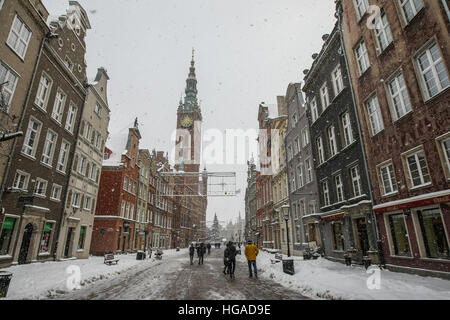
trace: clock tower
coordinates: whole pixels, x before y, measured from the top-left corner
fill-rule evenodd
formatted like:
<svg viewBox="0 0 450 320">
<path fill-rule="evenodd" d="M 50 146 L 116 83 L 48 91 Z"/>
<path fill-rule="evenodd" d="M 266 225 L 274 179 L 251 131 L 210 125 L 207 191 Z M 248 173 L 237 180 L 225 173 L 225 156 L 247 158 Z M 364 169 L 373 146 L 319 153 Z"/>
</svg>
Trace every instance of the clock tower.
<svg viewBox="0 0 450 320">
<path fill-rule="evenodd" d="M 201 133 L 202 115 L 197 96 L 198 92 L 197 87 L 197 80 L 195 70 L 194 51 L 193 49 L 190 70 L 186 83 L 185 97 L 180 99 L 180 100 L 177 112 L 177 130 L 175 152 L 175 170 L 180 171 L 194 173 L 200 172 L 201 150 Z"/>
</svg>

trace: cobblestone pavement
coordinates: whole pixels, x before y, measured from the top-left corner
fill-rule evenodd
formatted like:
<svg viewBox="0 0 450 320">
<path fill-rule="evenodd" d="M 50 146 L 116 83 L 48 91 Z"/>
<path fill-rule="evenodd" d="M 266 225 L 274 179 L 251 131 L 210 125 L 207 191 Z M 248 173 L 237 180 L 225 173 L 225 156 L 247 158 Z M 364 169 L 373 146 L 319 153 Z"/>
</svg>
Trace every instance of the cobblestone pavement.
<svg viewBox="0 0 450 320">
<path fill-rule="evenodd" d="M 122 300 L 248 300 L 302 300 L 309 299 L 296 292 L 285 288 L 271 280 L 248 278 L 248 268 L 246 263 L 238 260 L 235 273 L 236 277 L 232 280 L 223 274 L 223 249 L 212 249 L 210 256 L 205 256 L 204 264 L 200 265 L 195 261 L 194 265 L 190 265 L 188 256 L 180 256 L 164 259 L 154 265 L 135 270 L 128 271 L 112 279 L 103 280 L 93 284 L 87 288 L 57 297 L 55 299 Z M 265 270 L 259 270 L 260 275 Z"/>
</svg>

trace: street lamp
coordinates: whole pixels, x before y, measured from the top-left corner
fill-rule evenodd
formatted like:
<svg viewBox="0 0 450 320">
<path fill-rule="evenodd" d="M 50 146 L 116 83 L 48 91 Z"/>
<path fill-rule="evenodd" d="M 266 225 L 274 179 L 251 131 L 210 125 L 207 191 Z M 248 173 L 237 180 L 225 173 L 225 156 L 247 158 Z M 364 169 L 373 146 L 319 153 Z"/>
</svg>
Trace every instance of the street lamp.
<svg viewBox="0 0 450 320">
<path fill-rule="evenodd" d="M 288 257 L 291 257 L 290 248 L 289 230 L 288 224 L 289 216 L 289 212 L 290 206 L 287 204 L 286 204 L 281 207 L 282 211 L 286 224 L 287 239 Z"/>
</svg>

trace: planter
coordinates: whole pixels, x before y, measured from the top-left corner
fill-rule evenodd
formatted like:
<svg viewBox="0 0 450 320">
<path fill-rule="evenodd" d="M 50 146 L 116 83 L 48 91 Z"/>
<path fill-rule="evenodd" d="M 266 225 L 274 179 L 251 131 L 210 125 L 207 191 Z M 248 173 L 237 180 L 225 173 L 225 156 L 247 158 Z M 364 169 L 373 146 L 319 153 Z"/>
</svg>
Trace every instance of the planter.
<svg viewBox="0 0 450 320">
<path fill-rule="evenodd" d="M 283 265 L 283 272 L 290 275 L 294 275 L 295 274 L 294 265 L 294 261 L 291 259 L 285 259 L 282 261 Z"/>
</svg>

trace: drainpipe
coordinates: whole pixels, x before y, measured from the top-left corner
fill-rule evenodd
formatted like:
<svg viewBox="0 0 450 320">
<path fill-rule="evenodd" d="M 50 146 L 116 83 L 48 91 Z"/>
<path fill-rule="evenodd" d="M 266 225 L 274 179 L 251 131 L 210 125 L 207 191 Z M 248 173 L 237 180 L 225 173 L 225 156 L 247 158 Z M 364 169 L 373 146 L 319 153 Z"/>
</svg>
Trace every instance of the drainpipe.
<svg viewBox="0 0 450 320">
<path fill-rule="evenodd" d="M 37 60 L 35 65 L 33 71 L 26 97 L 22 110 L 19 122 L 17 127 L 20 131 L 21 126 L 22 127 L 28 104 L 30 99 L 32 87 L 37 73 L 37 69 L 41 58 L 44 44 L 47 39 L 50 38 L 50 33 L 47 33 L 42 39 L 38 53 Z M 3 212 L 3 195 L 6 187 L 6 182 L 11 168 L 13 157 L 14 151 L 17 145 L 17 139 L 15 139 L 9 153 L 7 165 L 3 176 L 3 180 L 0 189 L 0 208 Z M 3 217 L 0 220 L 0 231 L 3 224 Z M 2 211 L 0 213 L 3 215 Z"/>
<path fill-rule="evenodd" d="M 443 6 L 449 20 L 450 20 L 450 11 L 448 6 L 446 0 L 441 0 Z"/>
<path fill-rule="evenodd" d="M 362 133 L 361 126 L 359 120 L 357 107 L 356 98 L 352 82 L 351 77 L 348 59 L 346 52 L 345 45 L 343 38 L 342 23 L 342 16 L 343 10 L 342 5 L 340 2 L 338 5 L 337 19 L 338 17 L 338 29 L 341 45 L 349 79 L 350 89 L 352 95 L 353 105 L 354 111 L 357 118 L 356 121 L 361 143 L 360 143 L 363 160 L 370 198 L 372 209 L 374 205 L 372 185 L 370 177 L 366 152 L 364 146 L 364 138 Z M 378 257 L 379 261 L 379 266 L 385 265 L 384 257 L 382 249 L 382 244 L 379 231 L 377 219 L 373 210 L 371 210 L 371 215 L 373 232 L 375 233 Z"/>
</svg>

